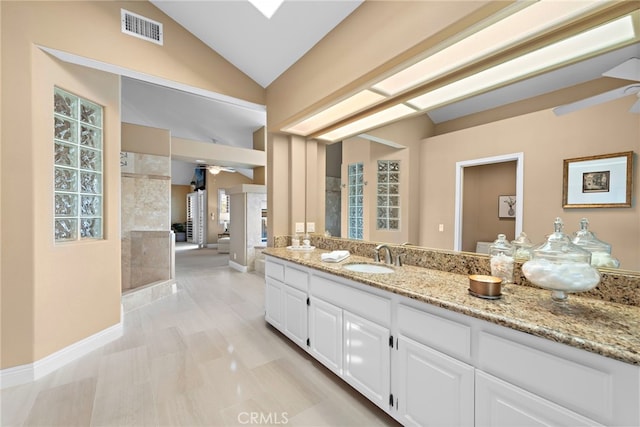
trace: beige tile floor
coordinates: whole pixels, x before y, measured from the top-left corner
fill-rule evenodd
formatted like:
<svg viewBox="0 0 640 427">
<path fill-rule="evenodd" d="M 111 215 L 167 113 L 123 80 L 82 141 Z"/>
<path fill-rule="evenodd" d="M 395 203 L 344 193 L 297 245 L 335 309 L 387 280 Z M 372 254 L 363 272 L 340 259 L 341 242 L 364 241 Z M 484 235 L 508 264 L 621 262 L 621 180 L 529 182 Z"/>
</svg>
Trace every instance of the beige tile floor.
<svg viewBox="0 0 640 427">
<path fill-rule="evenodd" d="M 5 389 L 0 392 L 1 426 L 218 426 L 227 425 L 362 426 L 396 425 L 395 421 L 356 392 L 264 322 L 264 279 L 256 274 L 236 272 L 224 265 L 226 261 L 212 249 L 177 250 L 176 259 L 177 293 L 127 313 L 123 321 L 124 335 L 119 339 L 32 383 Z"/>
</svg>

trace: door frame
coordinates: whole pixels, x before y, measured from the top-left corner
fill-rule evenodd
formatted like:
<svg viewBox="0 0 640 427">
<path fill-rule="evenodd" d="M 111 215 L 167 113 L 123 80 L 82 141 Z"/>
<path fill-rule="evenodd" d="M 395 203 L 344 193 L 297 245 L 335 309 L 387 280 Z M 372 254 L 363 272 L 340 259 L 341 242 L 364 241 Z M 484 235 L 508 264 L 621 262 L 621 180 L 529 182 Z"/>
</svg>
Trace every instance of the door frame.
<svg viewBox="0 0 640 427">
<path fill-rule="evenodd" d="M 455 210 L 454 219 L 454 251 L 460 251 L 462 247 L 462 242 L 463 204 L 464 168 L 468 167 L 516 161 L 516 202 L 515 225 L 515 236 L 518 236 L 522 231 L 523 223 L 523 184 L 524 152 L 514 153 L 490 157 L 474 159 L 456 162 Z"/>
</svg>

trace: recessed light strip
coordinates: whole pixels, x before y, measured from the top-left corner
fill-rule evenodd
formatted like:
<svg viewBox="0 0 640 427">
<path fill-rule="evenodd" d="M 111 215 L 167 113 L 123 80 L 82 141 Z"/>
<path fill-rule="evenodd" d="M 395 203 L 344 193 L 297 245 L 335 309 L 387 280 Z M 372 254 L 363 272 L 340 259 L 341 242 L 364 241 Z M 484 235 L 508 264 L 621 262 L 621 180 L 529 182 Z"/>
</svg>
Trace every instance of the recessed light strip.
<svg viewBox="0 0 640 427">
<path fill-rule="evenodd" d="M 416 113 L 416 110 L 404 104 L 398 104 L 391 107 L 373 114 L 360 119 L 319 136 L 318 139 L 330 141 L 336 141 L 355 134 L 361 133 L 366 130 L 377 127 L 409 115 Z"/>
<path fill-rule="evenodd" d="M 540 1 L 482 29 L 376 84 L 372 88 L 388 95 L 395 95 L 403 91 L 421 84 L 497 51 L 519 41 L 523 40 L 563 22 L 580 15 L 602 4 L 598 1 Z"/>
<path fill-rule="evenodd" d="M 522 77 L 604 49 L 630 40 L 636 37 L 632 17 L 628 15 L 622 18 L 584 32 L 490 68 L 419 96 L 406 102 L 422 110 L 433 108 L 452 101 Z"/>
<path fill-rule="evenodd" d="M 282 129 L 286 132 L 305 136 L 317 130 L 324 128 L 346 116 L 356 113 L 385 99 L 387 97 L 369 90 L 363 90 L 348 98 L 288 128 Z"/>
</svg>

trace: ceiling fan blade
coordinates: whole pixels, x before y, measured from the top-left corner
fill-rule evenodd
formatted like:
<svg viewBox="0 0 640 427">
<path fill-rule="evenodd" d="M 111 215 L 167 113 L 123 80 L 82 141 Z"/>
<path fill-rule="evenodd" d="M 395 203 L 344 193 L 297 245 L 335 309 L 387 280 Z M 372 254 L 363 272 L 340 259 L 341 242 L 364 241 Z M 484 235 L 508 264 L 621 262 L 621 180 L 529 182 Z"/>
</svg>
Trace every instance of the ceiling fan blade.
<svg viewBox="0 0 640 427">
<path fill-rule="evenodd" d="M 554 113 L 559 116 L 580 110 L 586 108 L 627 96 L 636 93 L 640 90 L 640 84 L 632 84 L 606 92 L 568 104 L 562 105 L 553 109 Z"/>
<path fill-rule="evenodd" d="M 640 59 L 634 57 L 611 69 L 603 73 L 603 76 L 616 78 L 630 80 L 640 81 Z"/>
</svg>

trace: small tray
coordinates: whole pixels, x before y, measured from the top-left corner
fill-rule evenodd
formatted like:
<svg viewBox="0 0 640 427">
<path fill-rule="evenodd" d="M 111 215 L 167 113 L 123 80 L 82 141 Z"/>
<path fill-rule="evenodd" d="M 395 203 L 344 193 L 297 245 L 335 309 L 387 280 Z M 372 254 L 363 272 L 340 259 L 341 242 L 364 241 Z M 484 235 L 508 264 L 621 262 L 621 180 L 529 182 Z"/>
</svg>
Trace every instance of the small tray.
<svg viewBox="0 0 640 427">
<path fill-rule="evenodd" d="M 488 296 L 480 294 L 474 292 L 470 289 L 468 289 L 469 294 L 475 297 L 481 298 L 482 299 L 493 300 L 500 299 L 502 296 L 502 294 L 497 295 L 493 296 Z"/>
<path fill-rule="evenodd" d="M 294 251 L 298 251 L 307 252 L 312 251 L 316 248 L 313 246 L 296 246 L 298 247 L 291 246 L 287 246 L 286 249 Z"/>
</svg>

